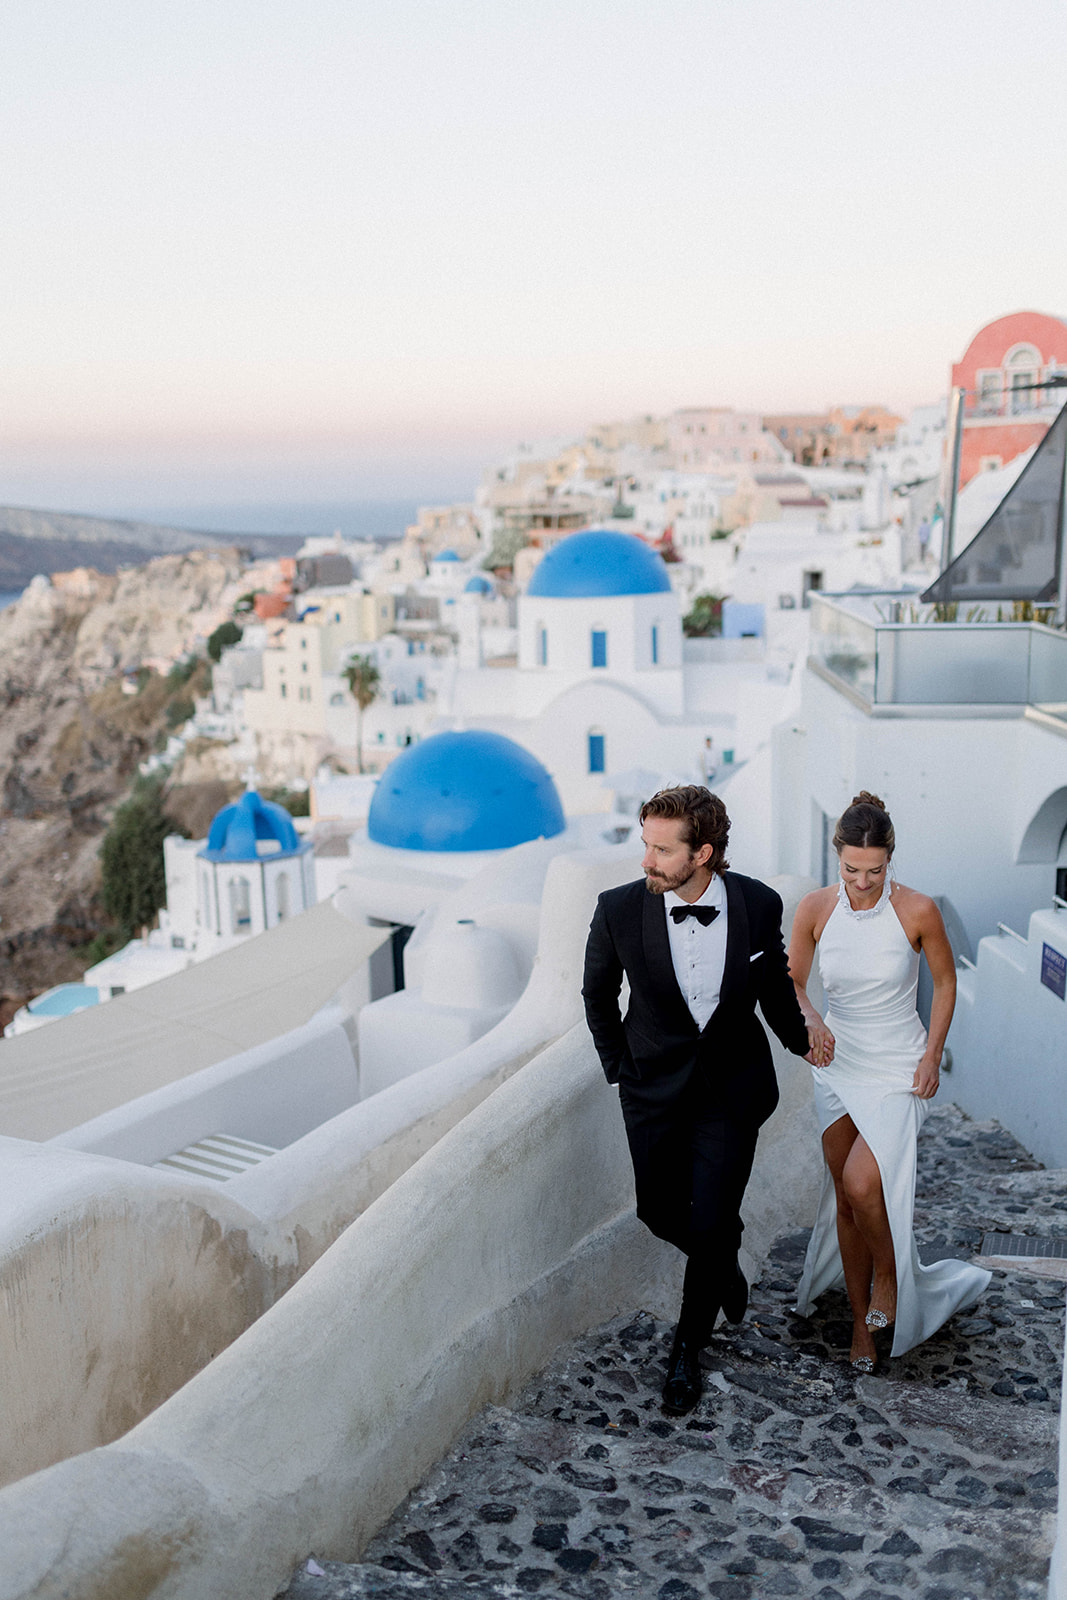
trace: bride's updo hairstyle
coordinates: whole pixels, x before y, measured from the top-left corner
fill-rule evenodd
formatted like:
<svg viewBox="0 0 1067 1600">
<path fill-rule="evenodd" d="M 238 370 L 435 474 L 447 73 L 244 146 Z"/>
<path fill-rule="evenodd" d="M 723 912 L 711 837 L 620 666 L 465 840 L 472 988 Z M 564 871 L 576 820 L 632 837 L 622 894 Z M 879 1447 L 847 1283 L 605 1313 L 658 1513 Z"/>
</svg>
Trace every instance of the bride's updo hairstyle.
<svg viewBox="0 0 1067 1600">
<path fill-rule="evenodd" d="M 855 797 L 838 821 L 833 838 L 833 845 L 839 855 L 843 847 L 884 849 L 891 858 L 895 847 L 895 834 L 889 814 L 882 799 L 864 789 Z"/>
</svg>

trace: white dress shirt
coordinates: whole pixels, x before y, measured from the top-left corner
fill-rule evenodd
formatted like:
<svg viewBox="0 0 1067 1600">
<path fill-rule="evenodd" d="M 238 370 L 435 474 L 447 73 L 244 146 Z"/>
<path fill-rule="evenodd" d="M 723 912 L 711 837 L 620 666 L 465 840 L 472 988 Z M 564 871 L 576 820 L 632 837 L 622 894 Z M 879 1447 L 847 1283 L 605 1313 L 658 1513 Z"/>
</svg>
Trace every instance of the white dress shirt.
<svg viewBox="0 0 1067 1600">
<path fill-rule="evenodd" d="M 663 896 L 672 961 L 677 981 L 696 1025 L 702 1030 L 718 1005 L 725 964 L 727 933 L 727 898 L 723 878 L 715 873 L 704 893 L 697 902 L 687 902 L 670 890 Z M 672 907 L 688 907 L 691 903 L 701 907 L 716 907 L 719 914 L 708 926 L 704 926 L 693 916 L 677 922 L 670 914 Z"/>
</svg>

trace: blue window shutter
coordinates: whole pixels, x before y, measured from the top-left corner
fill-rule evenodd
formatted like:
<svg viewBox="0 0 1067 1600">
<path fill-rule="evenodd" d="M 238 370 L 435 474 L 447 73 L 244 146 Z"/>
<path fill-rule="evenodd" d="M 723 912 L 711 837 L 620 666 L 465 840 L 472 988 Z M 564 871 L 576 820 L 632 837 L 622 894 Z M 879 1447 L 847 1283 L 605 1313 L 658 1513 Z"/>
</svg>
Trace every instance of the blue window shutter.
<svg viewBox="0 0 1067 1600">
<path fill-rule="evenodd" d="M 658 629 L 657 625 L 652 625 L 651 632 L 651 658 L 653 666 L 658 664 Z"/>
<path fill-rule="evenodd" d="M 603 773 L 605 769 L 605 739 L 603 734 L 591 733 L 588 737 L 589 773 Z"/>
<path fill-rule="evenodd" d="M 593 668 L 607 668 L 607 631 L 593 630 L 591 634 L 591 652 Z"/>
</svg>

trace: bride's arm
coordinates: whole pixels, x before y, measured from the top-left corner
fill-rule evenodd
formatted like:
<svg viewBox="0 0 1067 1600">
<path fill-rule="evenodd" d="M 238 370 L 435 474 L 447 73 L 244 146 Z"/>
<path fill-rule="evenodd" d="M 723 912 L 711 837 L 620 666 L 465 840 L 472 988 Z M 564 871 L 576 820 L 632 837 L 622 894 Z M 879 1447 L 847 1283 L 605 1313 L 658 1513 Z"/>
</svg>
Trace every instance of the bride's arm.
<svg viewBox="0 0 1067 1600">
<path fill-rule="evenodd" d="M 956 972 L 955 961 L 940 912 L 934 901 L 923 896 L 921 900 L 918 927 L 920 947 L 927 960 L 933 982 L 933 995 L 926 1050 L 916 1069 L 912 1089 L 921 1098 L 931 1099 L 938 1090 L 940 1064 L 955 1005 L 956 991 Z"/>
<path fill-rule="evenodd" d="M 816 950 L 815 929 L 819 907 L 819 891 L 802 897 L 795 913 L 788 955 L 789 971 L 793 981 L 798 1001 L 808 1030 L 810 1049 L 805 1059 L 817 1067 L 828 1065 L 833 1059 L 835 1043 L 833 1036 L 807 995 L 806 988 Z"/>
</svg>

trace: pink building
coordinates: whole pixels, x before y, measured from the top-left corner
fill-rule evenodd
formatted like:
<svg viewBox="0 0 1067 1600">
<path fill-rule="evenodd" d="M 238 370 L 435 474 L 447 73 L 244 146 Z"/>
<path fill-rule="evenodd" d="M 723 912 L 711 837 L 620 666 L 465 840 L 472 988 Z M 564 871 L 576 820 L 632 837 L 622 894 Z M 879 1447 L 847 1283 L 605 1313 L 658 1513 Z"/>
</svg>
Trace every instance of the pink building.
<svg viewBox="0 0 1067 1600">
<path fill-rule="evenodd" d="M 739 412 L 726 408 L 707 407 L 678 410 L 668 420 L 668 443 L 676 469 L 684 471 L 714 470 L 739 464 L 776 463 L 788 458 L 788 453 L 773 436 L 765 432 L 761 414 Z"/>
<path fill-rule="evenodd" d="M 1037 312 L 1024 310 L 998 319 L 978 330 L 959 363 L 952 366 L 951 386 L 966 389 L 960 477 L 961 488 L 981 470 L 1002 466 L 1041 440 L 1067 397 L 1067 391 L 1058 388 L 1042 389 L 1041 381 L 1058 374 L 1067 375 L 1067 320 Z"/>
</svg>

